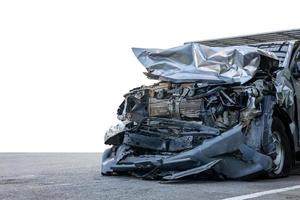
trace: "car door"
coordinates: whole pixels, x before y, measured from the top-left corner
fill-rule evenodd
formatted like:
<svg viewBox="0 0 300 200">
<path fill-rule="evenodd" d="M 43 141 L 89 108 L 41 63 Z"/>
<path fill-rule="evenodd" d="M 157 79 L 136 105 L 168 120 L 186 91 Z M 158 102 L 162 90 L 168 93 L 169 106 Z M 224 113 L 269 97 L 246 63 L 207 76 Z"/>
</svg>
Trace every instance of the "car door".
<svg viewBox="0 0 300 200">
<path fill-rule="evenodd" d="M 297 124 L 299 128 L 300 126 L 300 47 L 298 47 L 294 53 L 290 63 L 290 68 L 292 76 L 291 77 L 295 92 L 295 99 L 296 107 L 295 114 L 297 118 Z M 298 134 L 298 144 L 300 144 L 300 140 L 299 133 Z M 298 130 L 300 131 L 300 127 Z"/>
</svg>

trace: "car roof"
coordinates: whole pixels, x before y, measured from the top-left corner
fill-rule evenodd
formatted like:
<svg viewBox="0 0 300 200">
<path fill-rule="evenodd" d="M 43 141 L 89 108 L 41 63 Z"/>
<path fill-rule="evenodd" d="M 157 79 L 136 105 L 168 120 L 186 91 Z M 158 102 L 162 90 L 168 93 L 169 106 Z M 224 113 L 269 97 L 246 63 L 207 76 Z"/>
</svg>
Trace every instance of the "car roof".
<svg viewBox="0 0 300 200">
<path fill-rule="evenodd" d="M 289 64 L 294 46 L 295 42 L 300 41 L 300 29 L 295 29 L 291 30 L 281 31 L 265 33 L 249 35 L 233 37 L 205 40 L 200 41 L 188 42 L 186 43 L 198 43 L 213 47 L 241 46 L 243 45 L 256 47 L 268 51 L 275 53 L 279 60 L 279 67 L 287 67 Z"/>
<path fill-rule="evenodd" d="M 200 43 L 208 46 L 215 47 L 237 46 L 244 45 L 249 45 L 253 44 L 266 43 L 282 41 L 291 41 L 300 40 L 300 29 L 292 29 L 294 30 L 279 31 L 275 32 L 265 33 L 250 35 L 233 37 L 225 38 L 214 39 L 198 41 L 194 41 L 193 43 Z M 190 43 L 192 42 L 188 42 L 186 43 Z"/>
</svg>

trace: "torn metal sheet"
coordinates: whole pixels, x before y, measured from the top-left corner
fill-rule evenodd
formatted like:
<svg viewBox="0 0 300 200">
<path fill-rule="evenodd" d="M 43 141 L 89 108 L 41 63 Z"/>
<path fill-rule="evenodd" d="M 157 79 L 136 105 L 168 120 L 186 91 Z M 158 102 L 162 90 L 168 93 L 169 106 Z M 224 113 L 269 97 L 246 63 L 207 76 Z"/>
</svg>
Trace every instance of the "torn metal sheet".
<svg viewBox="0 0 300 200">
<path fill-rule="evenodd" d="M 293 88 L 293 87 L 290 81 L 291 77 L 291 75 L 288 69 L 286 67 L 285 69 L 278 71 L 277 74 L 276 79 L 274 84 L 276 88 L 276 95 L 277 101 L 279 105 L 284 107 L 287 108 L 293 105 L 294 103 L 294 98 L 295 94 Z"/>
<path fill-rule="evenodd" d="M 199 174 L 210 169 L 216 165 L 220 160 L 214 160 L 204 165 L 194 168 L 184 171 L 179 172 L 166 176 L 163 177 L 163 179 L 168 180 L 173 180 L 178 179 L 189 176 Z"/>
<path fill-rule="evenodd" d="M 190 43 L 166 50 L 133 48 L 134 53 L 147 70 L 146 76 L 161 81 L 152 85 L 135 88 L 124 95 L 124 100 L 116 112 L 121 123 L 110 128 L 105 135 L 105 144 L 113 146 L 104 152 L 102 160 L 102 175 L 112 175 L 129 174 L 146 179 L 176 180 L 188 177 L 201 176 L 210 176 L 234 179 L 248 178 L 262 173 L 269 174 L 273 173 L 274 169 L 279 169 L 278 158 L 279 152 L 272 128 L 274 117 L 294 108 L 294 87 L 291 81 L 290 71 L 286 65 L 292 55 L 290 46 L 292 43 L 280 43 L 273 44 L 274 53 L 252 46 L 209 47 L 198 43 Z M 277 54 L 284 46 L 286 50 L 286 57 L 282 57 L 279 64 Z M 289 124 L 282 128 L 288 131 Z M 258 44 L 262 48 L 269 49 L 262 45 Z M 291 121 L 288 117 L 284 122 Z"/>
</svg>

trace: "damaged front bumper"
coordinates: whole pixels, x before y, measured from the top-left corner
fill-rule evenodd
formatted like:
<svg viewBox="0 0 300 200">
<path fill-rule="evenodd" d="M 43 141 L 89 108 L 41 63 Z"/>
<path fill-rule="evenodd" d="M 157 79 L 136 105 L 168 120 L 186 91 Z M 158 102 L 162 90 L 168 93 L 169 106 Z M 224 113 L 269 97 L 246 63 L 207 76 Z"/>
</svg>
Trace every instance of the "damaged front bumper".
<svg viewBox="0 0 300 200">
<path fill-rule="evenodd" d="M 102 171 L 103 174 L 110 174 L 128 172 L 139 177 L 150 179 L 156 179 L 173 180 L 193 175 L 198 175 L 202 173 L 217 173 L 227 178 L 238 178 L 245 177 L 264 171 L 269 171 L 272 167 L 272 161 L 271 157 L 261 153 L 248 146 L 245 142 L 245 135 L 243 134 L 241 125 L 238 125 L 214 138 L 208 139 L 200 145 L 190 150 L 184 151 L 179 153 L 175 153 L 171 155 L 158 154 L 152 155 L 132 155 L 130 146 L 123 144 L 116 149 L 110 148 L 103 154 Z"/>
</svg>

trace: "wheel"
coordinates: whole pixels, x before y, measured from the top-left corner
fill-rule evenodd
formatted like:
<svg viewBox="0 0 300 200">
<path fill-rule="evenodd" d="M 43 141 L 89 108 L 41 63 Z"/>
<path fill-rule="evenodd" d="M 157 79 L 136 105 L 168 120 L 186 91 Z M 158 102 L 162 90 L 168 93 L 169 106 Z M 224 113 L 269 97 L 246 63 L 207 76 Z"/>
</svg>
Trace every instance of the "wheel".
<svg viewBox="0 0 300 200">
<path fill-rule="evenodd" d="M 281 120 L 277 119 L 279 118 L 274 117 L 273 119 L 272 128 L 272 138 L 276 148 L 276 155 L 274 159 L 273 160 L 273 167 L 272 171 L 268 173 L 269 177 L 273 178 L 278 177 L 283 177 L 288 176 L 291 167 L 292 159 L 291 153 L 290 142 L 287 135 L 286 134 L 284 125 Z"/>
</svg>

